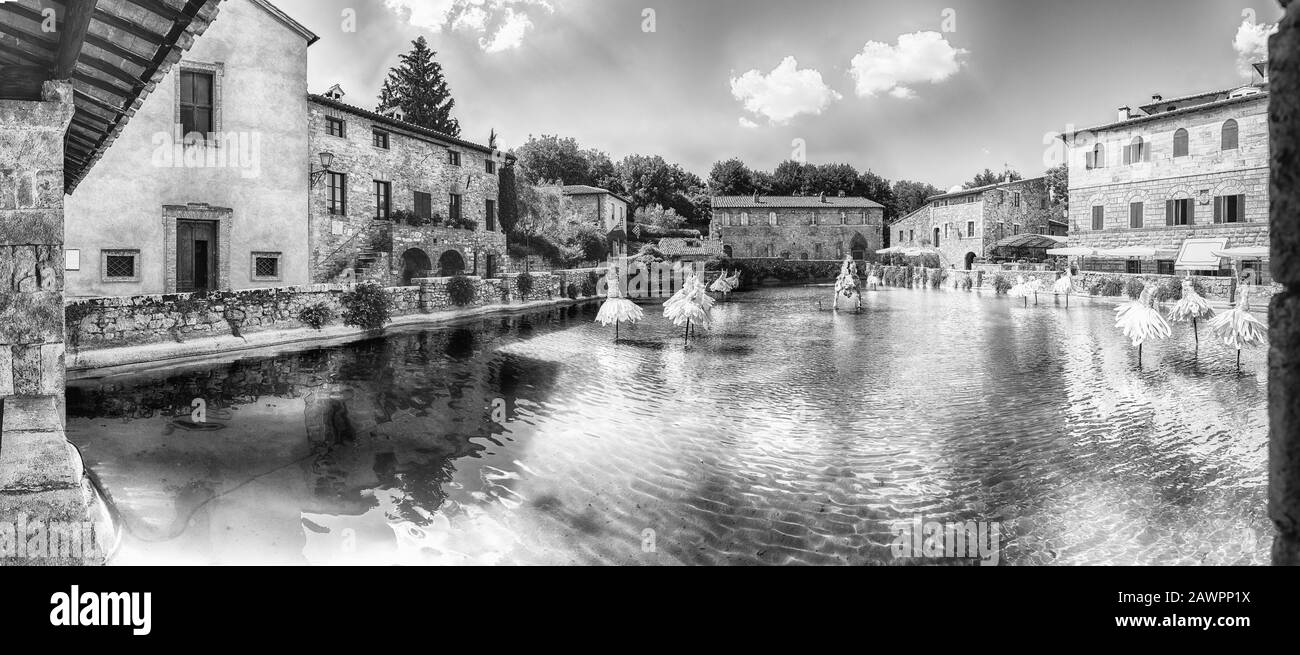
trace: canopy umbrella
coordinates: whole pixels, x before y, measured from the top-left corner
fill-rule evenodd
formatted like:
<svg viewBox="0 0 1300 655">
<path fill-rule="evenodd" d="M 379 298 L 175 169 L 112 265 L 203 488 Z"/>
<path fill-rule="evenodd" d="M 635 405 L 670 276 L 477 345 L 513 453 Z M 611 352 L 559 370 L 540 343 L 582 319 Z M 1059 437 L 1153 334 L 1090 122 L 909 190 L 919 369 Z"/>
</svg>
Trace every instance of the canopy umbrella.
<svg viewBox="0 0 1300 655">
<path fill-rule="evenodd" d="M 1176 251 L 1159 250 L 1153 247 L 1126 247 L 1116 249 L 1099 251 L 1097 254 L 1102 257 L 1125 258 L 1141 258 L 1168 257 L 1172 258 L 1177 256 Z"/>
<path fill-rule="evenodd" d="M 1050 256 L 1079 257 L 1090 257 L 1097 253 L 1095 249 L 1083 247 L 1066 247 L 1068 248 L 1047 249 L 1046 254 Z"/>
</svg>

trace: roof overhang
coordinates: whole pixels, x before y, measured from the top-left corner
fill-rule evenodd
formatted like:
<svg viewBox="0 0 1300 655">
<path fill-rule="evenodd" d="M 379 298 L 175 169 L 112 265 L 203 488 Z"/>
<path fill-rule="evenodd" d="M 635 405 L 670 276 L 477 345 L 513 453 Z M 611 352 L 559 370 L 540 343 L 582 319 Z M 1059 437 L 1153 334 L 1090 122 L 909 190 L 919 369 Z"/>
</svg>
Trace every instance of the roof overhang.
<svg viewBox="0 0 1300 655">
<path fill-rule="evenodd" d="M 0 98 L 38 101 L 43 83 L 54 80 L 70 80 L 74 93 L 75 112 L 64 140 L 64 192 L 71 193 L 121 132 L 148 95 L 215 18 L 221 0 L 48 0 L 10 0 L 0 3 Z M 55 11 L 55 32 L 44 30 L 45 8 Z"/>
</svg>

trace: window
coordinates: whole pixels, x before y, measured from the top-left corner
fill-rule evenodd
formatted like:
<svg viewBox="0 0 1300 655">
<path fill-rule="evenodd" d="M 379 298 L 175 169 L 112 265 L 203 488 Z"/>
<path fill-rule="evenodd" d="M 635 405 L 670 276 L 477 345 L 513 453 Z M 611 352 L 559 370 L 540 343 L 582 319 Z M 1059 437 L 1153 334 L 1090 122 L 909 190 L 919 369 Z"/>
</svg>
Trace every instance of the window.
<svg viewBox="0 0 1300 655">
<path fill-rule="evenodd" d="M 1141 260 L 1131 259 L 1126 262 L 1126 273 L 1131 274 L 1142 274 L 1142 264 Z"/>
<path fill-rule="evenodd" d="M 416 217 L 420 219 L 427 220 L 432 218 L 432 194 L 421 192 L 414 192 L 414 209 Z"/>
<path fill-rule="evenodd" d="M 915 238 L 915 235 L 914 230 L 909 230 L 908 233 L 908 239 L 909 243 L 914 242 Z"/>
<path fill-rule="evenodd" d="M 496 170 L 496 162 L 492 159 L 488 157 L 485 161 L 485 172 L 488 174 L 495 174 Z"/>
<path fill-rule="evenodd" d="M 1142 228 L 1143 226 L 1144 203 L 1140 202 L 1134 202 L 1130 204 L 1130 228 Z"/>
<path fill-rule="evenodd" d="M 740 216 L 740 225 L 745 226 L 749 226 L 749 214 L 746 212 L 742 212 Z"/>
<path fill-rule="evenodd" d="M 183 137 L 195 133 L 203 135 L 205 139 L 214 131 L 213 108 L 214 75 L 206 72 L 192 71 L 182 71 L 180 80 L 181 92 L 179 103 Z"/>
<path fill-rule="evenodd" d="M 282 253 L 276 252 L 254 252 L 252 255 L 252 276 L 254 281 L 276 281 L 280 279 L 281 275 L 281 263 Z"/>
<path fill-rule="evenodd" d="M 375 180 L 374 183 L 375 219 L 385 220 L 390 217 L 391 199 L 391 182 Z"/>
<path fill-rule="evenodd" d="M 777 217 L 777 213 L 774 211 L 769 212 L 769 226 L 778 226 Z"/>
<path fill-rule="evenodd" d="M 842 211 L 841 213 L 840 211 L 840 224 L 842 225 L 846 225 L 847 223 L 847 213 Z"/>
<path fill-rule="evenodd" d="M 449 197 L 449 218 L 453 221 L 460 221 L 462 217 L 462 195 L 452 193 Z"/>
<path fill-rule="evenodd" d="M 900 229 L 898 237 L 899 244 L 900 243 L 904 242 L 904 231 Z"/>
<path fill-rule="evenodd" d="M 1134 137 L 1129 146 L 1124 149 L 1124 164 L 1135 164 L 1147 161 L 1149 152 L 1144 141 L 1141 137 Z"/>
<path fill-rule="evenodd" d="M 1094 146 L 1093 152 L 1087 153 L 1086 160 L 1086 169 L 1097 169 L 1104 168 L 1106 163 L 1106 152 L 1103 144 L 1099 143 Z"/>
<path fill-rule="evenodd" d="M 461 166 L 461 153 L 457 151 L 448 150 L 448 164 L 452 166 Z"/>
<path fill-rule="evenodd" d="M 1094 206 L 1092 209 L 1092 230 L 1099 231 L 1104 229 L 1104 206 Z"/>
<path fill-rule="evenodd" d="M 327 174 L 328 200 L 327 202 L 330 215 L 346 215 L 346 174 L 329 172 Z"/>
<path fill-rule="evenodd" d="M 1019 235 L 1021 231 L 1021 227 L 1020 224 L 1013 224 L 1013 229 L 1012 234 L 1013 236 L 1018 235 Z"/>
<path fill-rule="evenodd" d="M 975 221 L 969 221 L 967 225 L 967 234 L 968 238 L 975 238 Z"/>
<path fill-rule="evenodd" d="M 1190 199 L 1179 199 L 1167 201 L 1166 220 L 1166 226 L 1182 226 L 1194 224 L 1194 202 Z"/>
<path fill-rule="evenodd" d="M 1005 236 L 1005 222 L 998 222 L 996 230 L 996 238 L 1001 241 Z"/>
<path fill-rule="evenodd" d="M 379 148 L 386 149 L 390 149 L 390 134 L 384 131 L 377 129 L 373 131 L 373 146 Z"/>
<path fill-rule="evenodd" d="M 1173 155 L 1175 158 L 1188 156 L 1189 152 L 1189 135 L 1187 130 L 1180 128 L 1175 132 L 1173 142 Z"/>
<path fill-rule="evenodd" d="M 1048 198 L 1044 196 L 1044 197 L 1040 198 L 1040 210 L 1044 210 L 1048 209 Z"/>
<path fill-rule="evenodd" d="M 327 116 L 327 135 L 342 138 L 346 138 L 346 124 L 344 120 Z"/>
<path fill-rule="evenodd" d="M 1022 203 L 1022 192 L 1012 192 L 1012 203 L 1013 207 L 1020 207 Z"/>
<path fill-rule="evenodd" d="M 140 250 L 103 250 L 101 254 L 101 261 L 102 281 L 107 282 L 140 282 Z"/>
<path fill-rule="evenodd" d="M 1175 275 L 1175 261 L 1171 260 L 1157 260 L 1157 274 L 1162 275 Z"/>
<path fill-rule="evenodd" d="M 1238 149 L 1239 143 L 1239 127 L 1237 121 L 1230 119 L 1224 123 L 1222 130 L 1222 150 L 1226 151 Z"/>
<path fill-rule="evenodd" d="M 496 232 L 496 201 L 489 199 L 486 202 L 486 229 L 489 231 Z"/>
<path fill-rule="evenodd" d="M 814 255 L 816 260 L 822 260 L 823 252 L 823 245 L 819 243 L 814 245 Z"/>
<path fill-rule="evenodd" d="M 1214 223 L 1240 223 L 1246 221 L 1245 212 L 1245 195 L 1240 194 L 1231 196 L 1219 196 L 1214 199 Z"/>
</svg>

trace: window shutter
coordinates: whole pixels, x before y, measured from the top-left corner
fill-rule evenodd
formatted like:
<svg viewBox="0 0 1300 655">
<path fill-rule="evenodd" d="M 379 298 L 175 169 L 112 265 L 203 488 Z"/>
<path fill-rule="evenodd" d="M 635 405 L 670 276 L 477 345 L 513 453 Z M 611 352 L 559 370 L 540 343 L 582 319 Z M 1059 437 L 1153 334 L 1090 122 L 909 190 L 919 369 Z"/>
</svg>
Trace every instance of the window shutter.
<svg viewBox="0 0 1300 655">
<path fill-rule="evenodd" d="M 1224 204 L 1227 198 L 1223 197 L 1214 197 L 1214 209 L 1213 224 L 1219 224 L 1225 222 L 1224 211 Z"/>
<path fill-rule="evenodd" d="M 1175 201 L 1169 199 L 1166 206 L 1166 226 L 1174 226 L 1174 205 Z"/>
<path fill-rule="evenodd" d="M 1124 147 L 1123 154 L 1123 164 L 1128 165 L 1134 163 L 1134 159 L 1133 155 L 1135 146 L 1131 145 Z"/>
<path fill-rule="evenodd" d="M 1245 222 L 1246 220 L 1245 208 L 1246 204 L 1246 196 L 1240 193 L 1237 197 L 1236 218 L 1237 222 Z"/>
<path fill-rule="evenodd" d="M 1085 167 L 1090 170 L 1094 168 L 1094 152 L 1090 151 L 1085 154 Z"/>
</svg>

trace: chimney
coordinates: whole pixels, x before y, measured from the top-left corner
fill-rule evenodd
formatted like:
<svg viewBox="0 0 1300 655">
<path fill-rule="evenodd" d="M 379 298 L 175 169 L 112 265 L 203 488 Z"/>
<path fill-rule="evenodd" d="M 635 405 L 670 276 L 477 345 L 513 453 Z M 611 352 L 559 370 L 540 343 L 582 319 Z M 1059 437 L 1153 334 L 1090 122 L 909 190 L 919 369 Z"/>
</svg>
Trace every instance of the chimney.
<svg viewBox="0 0 1300 655">
<path fill-rule="evenodd" d="M 1131 117 L 1131 108 L 1127 106 L 1123 106 L 1118 109 L 1118 121 L 1128 121 Z"/>
<path fill-rule="evenodd" d="M 1154 94 L 1153 93 L 1152 98 L 1153 103 L 1158 103 L 1162 102 L 1163 98 L 1164 97 L 1160 94 Z"/>
</svg>

